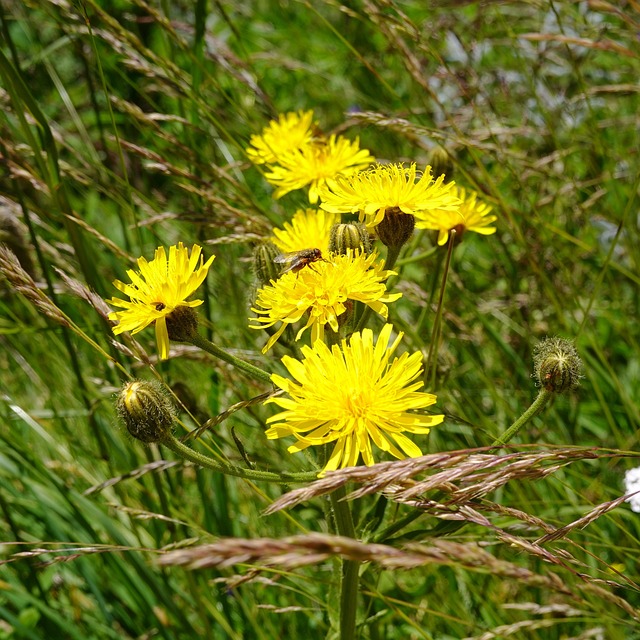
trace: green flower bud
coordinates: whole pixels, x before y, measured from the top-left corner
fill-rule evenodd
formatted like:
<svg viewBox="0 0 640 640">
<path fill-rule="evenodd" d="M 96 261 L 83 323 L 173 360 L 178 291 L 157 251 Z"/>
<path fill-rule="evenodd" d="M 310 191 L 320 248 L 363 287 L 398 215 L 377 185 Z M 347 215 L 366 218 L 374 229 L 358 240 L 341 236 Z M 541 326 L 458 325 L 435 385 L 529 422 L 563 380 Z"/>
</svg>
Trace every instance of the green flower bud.
<svg viewBox="0 0 640 640">
<path fill-rule="evenodd" d="M 378 236 L 383 244 L 388 247 L 400 247 L 406 243 L 412 235 L 415 225 L 415 217 L 410 214 L 406 214 L 402 212 L 397 208 L 386 209 L 384 219 L 377 225 L 376 230 Z"/>
<path fill-rule="evenodd" d="M 158 382 L 137 380 L 125 384 L 118 395 L 116 402 L 116 408 L 130 435 L 139 440 L 146 443 L 161 442 L 170 431 L 175 417 L 175 409 L 165 390 Z"/>
<path fill-rule="evenodd" d="M 275 257 L 282 253 L 274 243 L 270 242 L 263 242 L 255 247 L 253 255 L 254 261 L 254 267 L 255 273 L 260 285 L 267 285 L 272 280 L 276 280 L 280 277 L 281 267 L 273 261 Z"/>
<path fill-rule="evenodd" d="M 454 171 L 454 167 L 453 158 L 446 149 L 439 145 L 432 148 L 428 156 L 428 163 L 431 167 L 432 171 L 432 175 L 436 178 L 443 174 L 447 177 L 447 181 L 450 181 Z"/>
<path fill-rule="evenodd" d="M 537 344 L 534 350 L 534 374 L 539 385 L 549 392 L 561 393 L 575 389 L 579 384 L 583 368 L 582 361 L 574 345 L 566 339 L 556 337 L 554 338 L 547 338 Z"/>
<path fill-rule="evenodd" d="M 332 227 L 330 232 L 329 251 L 336 254 L 343 255 L 347 255 L 349 250 L 359 250 L 369 255 L 372 249 L 370 237 L 365 225 L 358 222 L 350 222 L 352 223 L 337 224 Z"/>
<path fill-rule="evenodd" d="M 186 306 L 178 306 L 171 313 L 166 316 L 166 322 L 169 339 L 173 341 L 184 342 L 189 342 L 195 333 L 197 333 L 198 323 L 198 315 L 195 308 Z"/>
</svg>

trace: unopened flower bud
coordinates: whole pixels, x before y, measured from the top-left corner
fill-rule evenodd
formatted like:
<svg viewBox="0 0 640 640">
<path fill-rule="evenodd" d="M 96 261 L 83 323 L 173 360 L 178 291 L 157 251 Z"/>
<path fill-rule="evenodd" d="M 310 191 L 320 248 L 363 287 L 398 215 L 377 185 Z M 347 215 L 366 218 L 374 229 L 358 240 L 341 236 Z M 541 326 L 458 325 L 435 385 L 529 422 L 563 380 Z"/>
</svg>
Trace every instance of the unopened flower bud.
<svg viewBox="0 0 640 640">
<path fill-rule="evenodd" d="M 574 345 L 568 340 L 556 337 L 546 339 L 537 344 L 534 350 L 534 373 L 539 385 L 549 392 L 561 393 L 575 389 L 579 385 L 582 369 L 582 361 Z"/>
<path fill-rule="evenodd" d="M 431 167 L 432 175 L 436 178 L 443 174 L 447 177 L 447 182 L 451 180 L 454 170 L 453 158 L 447 150 L 438 144 L 429 152 L 428 159 L 428 163 Z"/>
<path fill-rule="evenodd" d="M 178 306 L 170 314 L 166 316 L 166 322 L 169 339 L 173 341 L 184 342 L 189 342 L 195 333 L 197 333 L 198 323 L 198 316 L 197 312 L 194 308 L 186 306 Z"/>
<path fill-rule="evenodd" d="M 158 382 L 137 380 L 125 384 L 117 397 L 116 408 L 130 435 L 139 440 L 146 443 L 161 442 L 170 431 L 175 417 L 175 409 L 165 390 Z"/>
<path fill-rule="evenodd" d="M 281 265 L 276 264 L 273 259 L 281 253 L 276 245 L 271 242 L 263 242 L 255 247 L 253 255 L 254 261 L 254 268 L 257 279 L 261 285 L 265 285 L 269 284 L 271 280 L 277 280 L 281 272 Z"/>
<path fill-rule="evenodd" d="M 365 225 L 358 222 L 336 224 L 332 227 L 330 232 L 329 251 L 336 254 L 343 255 L 347 255 L 349 250 L 355 251 L 359 250 L 366 255 L 370 254 L 372 249 L 370 237 Z"/>
<path fill-rule="evenodd" d="M 406 214 L 402 212 L 397 208 L 391 208 L 386 210 L 383 220 L 377 225 L 376 230 L 378 236 L 383 244 L 388 247 L 400 247 L 406 243 L 412 235 L 415 225 L 415 217 L 410 214 Z"/>
</svg>

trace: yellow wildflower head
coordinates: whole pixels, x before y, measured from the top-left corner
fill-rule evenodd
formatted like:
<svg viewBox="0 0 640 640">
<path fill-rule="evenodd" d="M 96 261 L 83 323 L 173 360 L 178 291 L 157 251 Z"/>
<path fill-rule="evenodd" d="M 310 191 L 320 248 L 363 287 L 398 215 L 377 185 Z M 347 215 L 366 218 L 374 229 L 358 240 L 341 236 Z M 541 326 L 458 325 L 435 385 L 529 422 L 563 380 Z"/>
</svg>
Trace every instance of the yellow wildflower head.
<svg viewBox="0 0 640 640">
<path fill-rule="evenodd" d="M 369 165 L 374 159 L 367 149 L 360 149 L 358 139 L 351 141 L 341 136 L 332 135 L 328 140 L 320 140 L 279 156 L 277 160 L 278 164 L 270 167 L 270 171 L 264 175 L 268 182 L 277 187 L 274 197 L 279 198 L 291 191 L 309 186 L 309 200 L 312 204 L 318 201 L 318 189 L 328 179 L 341 175 L 348 175 Z"/>
<path fill-rule="evenodd" d="M 403 433 L 427 434 L 431 427 L 441 423 L 445 416 L 414 413 L 435 403 L 436 396 L 421 391 L 422 355 L 419 351 L 391 359 L 401 339 L 402 333 L 390 344 L 392 326 L 386 323 L 375 345 L 372 330 L 366 329 L 330 349 L 321 341 L 302 348 L 303 361 L 286 356 L 281 360 L 294 380 L 272 374 L 272 382 L 290 397 L 271 397 L 267 402 L 275 403 L 284 410 L 266 421 L 271 425 L 265 434 L 271 439 L 293 435 L 298 441 L 288 449 L 292 454 L 308 447 L 336 442 L 324 471 L 356 465 L 361 455 L 365 465 L 373 465 L 372 442 L 380 449 L 400 458 L 421 456 L 421 449 Z"/>
<path fill-rule="evenodd" d="M 382 221 L 387 210 L 415 216 L 417 222 L 429 211 L 436 210 L 455 211 L 459 208 L 460 200 L 452 193 L 453 183 L 444 184 L 444 174 L 434 180 L 431 173 L 429 165 L 418 179 L 415 162 L 408 167 L 400 164 L 377 165 L 348 176 L 338 176 L 329 180 L 319 190 L 319 195 L 322 201 L 321 208 L 334 213 L 359 213 L 361 221 L 366 221 L 368 228 L 376 226 Z"/>
<path fill-rule="evenodd" d="M 179 307 L 195 307 L 202 304 L 202 300 L 186 301 L 203 282 L 215 257 L 213 255 L 204 265 L 200 246 L 194 244 L 189 257 L 189 250 L 181 243 L 170 247 L 168 259 L 163 246 L 156 249 L 154 259 L 150 262 L 141 256 L 137 262 L 140 271 L 128 270 L 127 274 L 131 281 L 130 285 L 117 280 L 113 283 L 115 287 L 129 297 L 130 301 L 114 298 L 108 303 L 125 310 L 110 313 L 108 317 L 118 323 L 112 328 L 115 335 L 129 330 L 135 334 L 151 324 L 155 323 L 156 337 L 161 359 L 167 359 L 169 350 L 169 338 L 166 318 Z"/>
<path fill-rule="evenodd" d="M 339 216 L 322 210 L 302 209 L 295 213 L 290 223 L 284 223 L 283 229 L 274 229 L 272 241 L 282 252 L 291 252 L 311 248 L 317 248 L 324 252 L 328 251 L 331 229 L 339 220 Z"/>
<path fill-rule="evenodd" d="M 421 220 L 415 226 L 421 228 L 439 230 L 437 245 L 444 245 L 448 240 L 450 231 L 455 228 L 458 240 L 466 230 L 473 231 L 485 235 L 496 233 L 496 227 L 490 226 L 498 218 L 494 215 L 489 215 L 492 207 L 478 200 L 476 192 L 456 187 L 453 192 L 459 197 L 462 202 L 458 211 L 446 211 L 442 210 L 426 213 Z"/>
<path fill-rule="evenodd" d="M 361 301 L 386 319 L 388 315 L 387 303 L 397 300 L 402 295 L 387 293 L 384 281 L 395 272 L 383 270 L 381 261 L 375 263 L 377 255 L 350 252 L 346 255 L 331 255 L 328 260 L 316 261 L 296 272 L 290 271 L 259 290 L 255 306 L 252 310 L 259 317 L 251 319 L 253 329 L 267 328 L 282 323 L 269 339 L 262 352 L 268 351 L 283 333 L 287 325 L 297 323 L 307 314 L 307 323 L 297 332 L 296 341 L 300 338 L 306 329 L 311 327 L 311 342 L 324 339 L 324 330 L 327 323 L 335 333 L 339 328 L 339 317 L 346 313 L 355 301 Z"/>
<path fill-rule="evenodd" d="M 272 120 L 264 129 L 260 135 L 253 135 L 250 139 L 250 146 L 246 151 L 249 158 L 254 164 L 276 163 L 281 155 L 309 144 L 313 138 L 314 134 L 313 111 L 300 111 L 281 114 L 278 120 Z"/>
</svg>

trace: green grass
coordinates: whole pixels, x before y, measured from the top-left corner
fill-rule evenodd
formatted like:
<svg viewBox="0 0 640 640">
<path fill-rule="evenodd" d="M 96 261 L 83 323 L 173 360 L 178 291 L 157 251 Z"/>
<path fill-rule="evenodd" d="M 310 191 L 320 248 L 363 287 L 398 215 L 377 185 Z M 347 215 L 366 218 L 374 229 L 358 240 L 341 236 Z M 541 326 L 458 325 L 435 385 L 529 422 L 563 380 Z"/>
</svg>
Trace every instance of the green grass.
<svg viewBox="0 0 640 640">
<path fill-rule="evenodd" d="M 339 597 L 335 559 L 296 569 L 276 565 L 237 586 L 223 580 L 251 571 L 251 562 L 220 569 L 192 570 L 158 563 L 168 549 L 215 542 L 219 537 L 276 538 L 331 530 L 326 499 L 317 497 L 267 517 L 262 511 L 288 488 L 243 480 L 182 463 L 121 480 L 99 492 L 86 489 L 174 455 L 131 440 L 117 422 L 113 395 L 129 376 L 164 381 L 194 417 L 182 412 L 178 434 L 268 389 L 202 352 L 190 348 L 165 363 L 156 361 L 153 330 L 136 334 L 151 362 L 116 347 L 110 328 L 95 309 L 71 290 L 61 271 L 107 299 L 117 294 L 111 283 L 159 245 L 199 243 L 217 258 L 201 291 L 204 331 L 220 345 L 269 371 L 281 371 L 282 347 L 263 357 L 264 335 L 247 327 L 255 284 L 250 265 L 253 244 L 307 202 L 303 191 L 273 201 L 269 185 L 243 154 L 250 137 L 280 112 L 312 108 L 323 128 L 356 138 L 380 160 L 425 162 L 437 143 L 454 155 L 454 180 L 480 191 L 499 217 L 494 236 L 468 235 L 452 254 L 434 390 L 447 420 L 419 443 L 426 454 L 489 446 L 536 398 L 532 356 L 536 341 L 555 334 L 574 340 L 586 368 L 580 389 L 557 398 L 512 441 L 526 453 L 568 446 L 596 447 L 593 459 L 572 459 L 546 478 L 517 476 L 495 492 L 467 503 L 487 517 L 492 525 L 470 524 L 443 537 L 443 520 L 428 512 L 386 541 L 398 548 L 410 540 L 428 547 L 447 541 L 479 546 L 510 569 L 469 564 L 457 555 L 410 570 L 383 569 L 375 562 L 362 565 L 358 635 L 362 638 L 636 638 L 640 602 L 637 565 L 640 519 L 625 503 L 542 548 L 563 562 L 549 562 L 504 535 L 533 543 L 545 532 L 517 518 L 510 507 L 560 528 L 624 493 L 623 473 L 636 464 L 640 415 L 635 397 L 640 380 L 638 188 L 640 184 L 638 7 L 595 3 L 350 3 L 348 9 L 332 2 L 69 2 L 5 2 L 2 10 L 0 236 L 79 331 L 60 325 L 0 279 L 0 541 L 0 638 L 231 638 L 324 637 L 336 631 Z M 418 261 L 408 259 L 433 247 L 434 235 L 420 231 L 404 250 L 395 287 L 405 295 L 390 307 L 390 321 L 406 333 L 402 348 L 427 354 L 440 284 L 439 253 Z M 274 410 L 257 403 L 233 413 L 194 447 L 244 466 L 230 428 L 259 469 L 306 472 L 311 461 L 286 453 L 287 442 L 265 440 L 264 423 Z M 389 500 L 381 522 L 366 543 L 416 509 Z M 350 501 L 364 539 L 379 495 Z M 422 497 L 437 501 L 451 498 L 441 488 Z"/>
</svg>

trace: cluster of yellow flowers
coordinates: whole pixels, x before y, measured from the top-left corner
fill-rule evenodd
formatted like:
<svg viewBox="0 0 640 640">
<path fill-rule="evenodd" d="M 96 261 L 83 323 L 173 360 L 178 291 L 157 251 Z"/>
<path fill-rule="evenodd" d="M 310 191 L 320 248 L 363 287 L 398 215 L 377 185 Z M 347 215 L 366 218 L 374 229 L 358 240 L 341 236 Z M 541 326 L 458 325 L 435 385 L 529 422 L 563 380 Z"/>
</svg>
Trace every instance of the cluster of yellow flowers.
<svg viewBox="0 0 640 640">
<path fill-rule="evenodd" d="M 270 122 L 261 135 L 255 135 L 251 137 L 247 155 L 256 164 L 266 164 L 268 168 L 265 177 L 269 183 L 277 187 L 274 196 L 280 198 L 291 191 L 309 187 L 309 201 L 313 204 L 317 202 L 319 188 L 323 186 L 327 180 L 339 175 L 349 175 L 370 165 L 375 160 L 368 150 L 360 149 L 358 139 L 351 141 L 338 135 L 324 136 L 314 122 L 312 111 L 295 113 L 288 113 L 280 116 L 279 120 Z"/>
<path fill-rule="evenodd" d="M 272 375 L 273 383 L 288 395 L 269 398 L 283 410 L 268 420 L 267 438 L 294 436 L 297 442 L 288 449 L 293 453 L 314 445 L 334 443 L 324 471 L 357 464 L 361 455 L 365 465 L 373 464 L 372 444 L 398 458 L 421 455 L 420 448 L 403 433 L 425 434 L 444 417 L 423 413 L 436 400 L 434 395 L 422 391 L 422 354 L 418 352 L 392 357 L 402 339 L 402 332 L 392 339 L 393 325 L 385 324 L 376 341 L 371 330 L 350 321 L 365 321 L 370 309 L 388 320 L 388 306 L 402 295 L 387 291 L 386 280 L 394 274 L 391 246 L 398 236 L 397 251 L 416 228 L 438 231 L 437 245 L 446 244 L 453 230 L 458 238 L 467 230 L 487 235 L 495 232 L 490 206 L 480 201 L 476 193 L 458 187 L 443 175 L 434 177 L 430 165 L 420 172 L 415 164 L 376 164 L 368 150 L 338 135 L 324 136 L 314 121 L 312 111 L 285 114 L 268 125 L 260 135 L 252 136 L 247 154 L 254 164 L 267 166 L 265 177 L 275 188 L 275 199 L 297 189 L 308 188 L 309 203 L 319 202 L 319 209 L 301 209 L 280 229 L 274 229 L 271 241 L 276 251 L 291 252 L 292 265 L 264 283 L 256 295 L 250 327 L 262 330 L 277 326 L 266 342 L 263 354 L 273 347 L 289 326 L 298 325 L 296 341 L 310 328 L 310 345 L 302 348 L 300 360 L 287 355 L 281 360 L 293 379 Z M 168 260 L 163 248 L 159 248 L 152 262 L 139 258 L 139 272 L 128 271 L 131 285 L 116 281 L 115 286 L 131 299 L 126 301 L 115 298 L 110 303 L 125 310 L 111 313 L 115 333 L 137 332 L 154 322 L 161 358 L 169 357 L 169 335 L 166 319 L 180 307 L 195 307 L 201 300 L 186 301 L 204 280 L 214 257 L 205 262 L 197 245 L 190 252 L 181 243 L 170 248 Z M 362 246 L 342 250 L 331 243 L 332 231 L 346 215 L 358 215 L 364 235 Z M 376 236 L 389 248 L 386 265 L 369 246 L 369 234 Z M 394 236 L 395 223 L 406 230 Z"/>
</svg>

